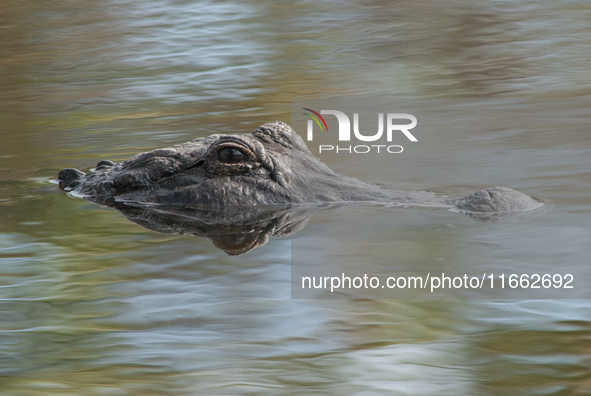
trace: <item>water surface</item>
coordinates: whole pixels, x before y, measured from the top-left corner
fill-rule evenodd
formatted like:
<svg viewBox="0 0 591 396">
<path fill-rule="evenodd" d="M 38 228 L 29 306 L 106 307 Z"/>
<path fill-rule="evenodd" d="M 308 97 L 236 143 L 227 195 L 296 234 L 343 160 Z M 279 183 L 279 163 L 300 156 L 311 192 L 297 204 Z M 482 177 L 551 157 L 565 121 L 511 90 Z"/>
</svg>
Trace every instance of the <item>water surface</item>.
<svg viewBox="0 0 591 396">
<path fill-rule="evenodd" d="M 290 239 L 272 238 L 267 245 L 242 256 L 228 256 L 205 239 L 154 233 L 126 220 L 121 214 L 66 195 L 50 182 L 63 167 L 90 168 L 100 159 L 121 160 L 135 153 L 216 133 L 245 132 L 274 119 L 289 121 L 291 98 L 381 93 L 408 97 L 569 98 L 569 107 L 582 113 L 588 108 L 591 32 L 588 21 L 591 9 L 587 1 L 403 2 L 368 1 L 278 2 L 107 1 L 96 4 L 59 1 L 48 3 L 8 0 L 0 11 L 0 324 L 0 395 L 200 395 L 223 394 L 487 395 L 588 394 L 591 384 L 589 373 L 590 305 L 587 300 L 290 300 Z M 423 144 L 420 155 L 400 157 L 393 172 L 347 172 L 353 176 L 400 189 L 425 189 L 460 195 L 491 184 L 509 185 L 550 201 L 555 209 L 528 222 L 487 227 L 450 212 L 433 210 L 345 209 L 341 216 L 329 211 L 313 217 L 304 231 L 321 241 L 326 230 L 350 230 L 351 222 L 369 218 L 349 253 L 360 259 L 375 245 L 375 259 L 386 264 L 397 241 L 414 241 L 407 258 L 419 265 L 441 258 L 461 270 L 474 261 L 504 266 L 523 261 L 586 266 L 589 255 L 589 135 L 583 130 L 560 134 L 541 129 L 508 132 L 500 128 L 497 136 L 459 133 L 442 149 Z M 328 159 L 332 167 L 343 172 L 351 163 L 339 158 Z M 494 150 L 497 161 L 481 160 L 482 144 Z M 459 158 L 453 155 L 456 140 L 467 148 Z M 383 228 L 389 217 L 397 224 L 386 235 Z M 419 173 L 403 171 L 420 163 Z M 450 223 L 457 231 L 441 233 Z"/>
</svg>

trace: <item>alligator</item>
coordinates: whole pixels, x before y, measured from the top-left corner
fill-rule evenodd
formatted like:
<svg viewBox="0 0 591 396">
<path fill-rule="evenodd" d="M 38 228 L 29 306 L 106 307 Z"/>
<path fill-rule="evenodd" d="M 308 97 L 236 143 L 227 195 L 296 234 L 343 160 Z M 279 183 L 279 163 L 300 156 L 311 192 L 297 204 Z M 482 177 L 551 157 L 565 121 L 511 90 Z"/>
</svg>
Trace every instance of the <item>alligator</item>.
<svg viewBox="0 0 591 396">
<path fill-rule="evenodd" d="M 280 219 L 284 210 L 293 211 L 295 207 L 307 207 L 308 214 L 328 205 L 357 204 L 386 204 L 392 206 L 417 206 L 440 207 L 466 214 L 479 221 L 494 221 L 538 208 L 544 205 L 528 195 L 506 187 L 491 187 L 460 198 L 451 198 L 424 191 L 404 191 L 388 189 L 334 172 L 311 153 L 302 139 L 285 123 L 276 121 L 262 125 L 250 134 L 213 135 L 170 147 L 138 154 L 120 163 L 103 160 L 88 174 L 72 168 L 61 170 L 58 179 L 60 188 L 89 201 L 117 209 L 133 220 L 149 228 L 159 230 L 167 223 L 166 216 L 175 217 L 180 211 L 186 219 L 186 211 L 192 211 L 198 222 L 231 226 L 230 220 L 240 214 L 241 218 L 253 220 L 262 212 L 271 219 Z"/>
</svg>

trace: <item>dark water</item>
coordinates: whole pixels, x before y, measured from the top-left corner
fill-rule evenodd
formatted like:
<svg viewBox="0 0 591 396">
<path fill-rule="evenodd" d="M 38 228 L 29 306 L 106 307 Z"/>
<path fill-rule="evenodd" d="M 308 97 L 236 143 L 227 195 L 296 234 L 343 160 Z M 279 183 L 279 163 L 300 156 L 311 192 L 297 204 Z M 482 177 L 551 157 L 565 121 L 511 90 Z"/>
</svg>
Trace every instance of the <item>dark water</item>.
<svg viewBox="0 0 591 396">
<path fill-rule="evenodd" d="M 89 168 L 100 159 L 122 160 L 137 152 L 178 143 L 213 133 L 245 132 L 274 119 L 290 121 L 290 101 L 295 97 L 382 94 L 415 97 L 543 98 L 567 101 L 576 114 L 585 114 L 590 88 L 591 6 L 586 1 L 411 2 L 271 2 L 107 1 L 98 3 L 59 1 L 46 3 L 7 0 L 0 7 L 0 395 L 191 395 L 236 394 L 566 395 L 591 393 L 591 304 L 586 300 L 290 300 L 290 239 L 272 238 L 267 245 L 242 256 L 228 256 L 205 239 L 155 233 L 132 223 L 118 213 L 63 194 L 50 182 L 63 167 Z M 491 184 L 509 185 L 550 201 L 554 209 L 529 221 L 486 228 L 448 211 L 369 208 L 320 213 L 296 238 L 320 237 L 336 229 L 356 239 L 348 254 L 369 260 L 388 260 L 384 240 L 416 241 L 405 257 L 419 264 L 440 259 L 462 272 L 473 262 L 509 267 L 518 263 L 581 267 L 589 262 L 590 137 L 587 130 L 549 131 L 535 122 L 531 130 L 497 135 L 453 135 L 467 148 L 459 158 L 450 154 L 454 143 L 442 151 L 423 144 L 419 155 L 403 157 L 422 172 L 347 172 L 356 177 L 402 189 L 428 189 L 460 195 Z M 498 161 L 481 159 L 479 141 L 494 150 Z M 364 233 L 347 234 L 348 225 L 365 218 Z M 344 172 L 348 162 L 336 157 L 327 159 L 331 166 Z M 384 234 L 388 215 L 398 225 Z M 446 227 L 457 231 L 436 237 Z M 369 259 L 365 245 L 376 247 Z"/>
</svg>

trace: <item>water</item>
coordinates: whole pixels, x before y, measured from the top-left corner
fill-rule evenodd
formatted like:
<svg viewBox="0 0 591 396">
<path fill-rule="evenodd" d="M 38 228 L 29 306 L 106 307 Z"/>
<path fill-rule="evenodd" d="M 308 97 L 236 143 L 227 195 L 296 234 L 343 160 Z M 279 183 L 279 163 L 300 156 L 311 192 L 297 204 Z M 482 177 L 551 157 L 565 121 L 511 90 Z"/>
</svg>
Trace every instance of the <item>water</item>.
<svg viewBox="0 0 591 396">
<path fill-rule="evenodd" d="M 65 195 L 49 182 L 65 167 L 89 168 L 101 159 L 122 160 L 135 153 L 215 133 L 248 132 L 267 120 L 290 120 L 291 98 L 360 94 L 417 97 L 566 98 L 574 114 L 585 114 L 589 89 L 590 5 L 585 1 L 463 2 L 270 2 L 108 1 L 95 5 L 61 1 L 43 5 L 25 0 L 4 2 L 0 14 L 0 320 L 0 395 L 15 395 L 388 394 L 439 395 L 590 394 L 590 303 L 586 300 L 290 300 L 290 239 L 278 238 L 242 256 L 228 256 L 206 239 L 154 233 L 131 222 L 118 213 Z M 440 259 L 463 270 L 472 260 L 502 266 L 522 260 L 565 266 L 585 266 L 589 256 L 589 136 L 585 129 L 555 133 L 536 126 L 513 135 L 500 129 L 496 141 L 490 135 L 453 135 L 467 148 L 459 158 L 449 155 L 455 143 L 433 152 L 425 144 L 397 173 L 350 171 L 348 161 L 335 157 L 325 160 L 334 168 L 359 178 L 399 189 L 425 189 L 460 195 L 491 184 L 509 185 L 552 202 L 552 210 L 529 221 L 486 227 L 454 213 L 431 209 L 352 208 L 317 214 L 294 239 L 310 236 L 329 242 L 330 230 L 343 230 L 368 215 L 367 237 L 356 233 L 359 243 L 377 245 L 375 260 L 384 260 L 388 237 L 417 241 L 409 256 L 418 264 Z M 494 150 L 498 162 L 481 158 L 479 142 Z M 443 237 L 433 237 L 448 223 L 460 229 Z M 384 235 L 389 215 L 397 226 Z M 368 249 L 352 251 L 361 259 Z M 419 165 L 421 173 L 403 171 Z"/>
</svg>

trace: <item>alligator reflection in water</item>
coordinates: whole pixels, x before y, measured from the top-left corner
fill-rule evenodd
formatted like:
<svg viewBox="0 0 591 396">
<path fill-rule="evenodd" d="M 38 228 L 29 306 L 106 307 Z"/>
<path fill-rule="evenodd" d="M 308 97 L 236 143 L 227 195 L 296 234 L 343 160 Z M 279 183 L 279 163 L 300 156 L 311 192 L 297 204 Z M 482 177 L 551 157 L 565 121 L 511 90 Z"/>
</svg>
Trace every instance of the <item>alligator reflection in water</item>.
<svg viewBox="0 0 591 396">
<path fill-rule="evenodd" d="M 231 255 L 240 255 L 265 245 L 271 236 L 280 237 L 287 237 L 302 229 L 313 214 L 329 208 L 333 205 L 301 205 L 297 206 L 283 205 L 255 206 L 248 207 L 238 206 L 230 206 L 220 209 L 213 209 L 209 207 L 193 206 L 180 206 L 136 207 L 124 204 L 117 204 L 112 207 L 124 215 L 130 220 L 150 230 L 162 233 L 188 235 L 210 239 L 216 247 Z"/>
<path fill-rule="evenodd" d="M 210 239 L 216 247 L 231 255 L 240 255 L 265 245 L 271 236 L 280 237 L 288 237 L 302 229 L 313 214 L 322 211 L 342 206 L 342 204 L 298 205 L 230 206 L 222 208 L 214 208 L 203 206 L 172 206 L 168 205 L 156 206 L 134 206 L 127 204 L 118 203 L 111 206 L 135 223 L 147 229 L 161 233 L 187 235 Z M 511 212 L 507 213 L 467 213 L 471 218 L 482 222 L 497 221 L 503 218 L 510 217 L 518 213 Z"/>
<path fill-rule="evenodd" d="M 59 175 L 60 188 L 99 204 L 115 208 L 133 221 L 155 231 L 188 234 L 210 238 L 219 247 L 231 254 L 241 254 L 265 244 L 270 236 L 288 236 L 302 228 L 313 213 L 333 206 L 359 204 L 405 205 L 442 207 L 468 214 L 478 221 L 493 221 L 519 213 L 539 208 L 542 204 L 524 194 L 506 187 L 492 187 L 461 198 L 440 197 L 431 192 L 390 190 L 334 172 L 311 153 L 301 138 L 285 123 L 273 122 L 262 126 L 249 135 L 214 135 L 172 147 L 139 154 L 117 164 L 107 161 L 100 161 L 95 170 L 86 174 L 71 168 L 62 170 Z"/>
</svg>

